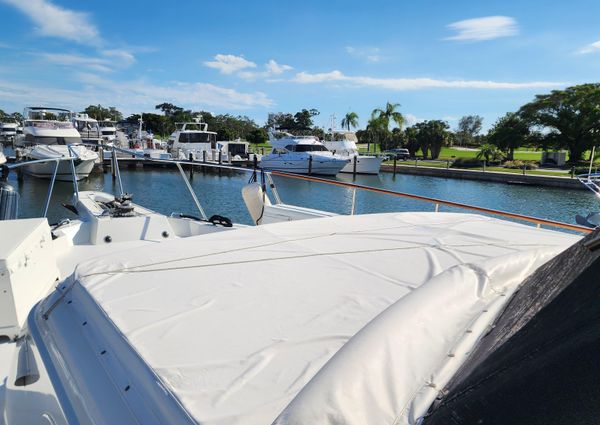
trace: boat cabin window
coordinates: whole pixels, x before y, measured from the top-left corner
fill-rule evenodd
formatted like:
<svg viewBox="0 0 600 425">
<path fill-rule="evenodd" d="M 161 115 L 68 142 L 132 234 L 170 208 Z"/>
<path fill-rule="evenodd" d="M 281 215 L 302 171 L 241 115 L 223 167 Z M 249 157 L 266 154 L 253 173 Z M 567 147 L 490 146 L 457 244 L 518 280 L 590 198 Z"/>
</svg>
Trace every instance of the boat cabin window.
<svg viewBox="0 0 600 425">
<path fill-rule="evenodd" d="M 324 151 L 328 151 L 326 147 L 322 145 L 288 145 L 287 144 L 286 149 L 292 152 L 307 152 Z"/>
<path fill-rule="evenodd" d="M 76 121 L 76 127 L 78 131 L 94 131 L 98 130 L 98 124 L 93 122 L 87 121 Z"/>
<path fill-rule="evenodd" d="M 216 147 L 216 134 L 208 133 L 199 133 L 201 132 L 196 133 L 180 132 L 178 142 L 181 143 L 211 143 L 211 148 Z"/>
</svg>

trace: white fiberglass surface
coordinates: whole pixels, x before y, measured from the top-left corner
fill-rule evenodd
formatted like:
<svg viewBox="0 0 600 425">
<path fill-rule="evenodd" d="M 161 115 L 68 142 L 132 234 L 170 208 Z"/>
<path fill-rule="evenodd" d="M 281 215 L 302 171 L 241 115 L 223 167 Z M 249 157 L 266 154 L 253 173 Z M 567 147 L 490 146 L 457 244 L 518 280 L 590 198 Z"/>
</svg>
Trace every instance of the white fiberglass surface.
<svg viewBox="0 0 600 425">
<path fill-rule="evenodd" d="M 343 216 L 268 225 L 162 243 L 159 248 L 140 248 L 125 256 L 100 258 L 82 265 L 77 270 L 78 281 L 91 295 L 133 347 L 200 424 L 267 424 L 273 421 L 340 348 L 375 317 L 429 280 L 454 266 L 543 249 L 555 255 L 576 241 L 578 237 L 476 215 L 444 213 L 401 213 L 357 216 Z"/>
</svg>

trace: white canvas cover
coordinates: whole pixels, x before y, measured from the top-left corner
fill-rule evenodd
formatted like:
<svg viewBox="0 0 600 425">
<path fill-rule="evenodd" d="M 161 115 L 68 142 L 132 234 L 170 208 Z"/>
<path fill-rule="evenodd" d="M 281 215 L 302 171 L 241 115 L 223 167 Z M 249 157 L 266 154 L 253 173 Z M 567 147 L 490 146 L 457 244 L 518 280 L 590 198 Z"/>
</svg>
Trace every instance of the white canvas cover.
<svg viewBox="0 0 600 425">
<path fill-rule="evenodd" d="M 141 248 L 126 257 L 106 257 L 84 264 L 77 269 L 78 282 L 91 295 L 131 345 L 200 424 L 268 424 L 274 422 L 300 424 L 383 424 L 397 421 L 412 422 L 454 370 L 501 303 L 529 272 L 576 241 L 578 237 L 476 215 L 444 213 L 404 213 L 355 216 L 341 216 L 268 225 L 162 243 L 160 249 Z"/>
</svg>

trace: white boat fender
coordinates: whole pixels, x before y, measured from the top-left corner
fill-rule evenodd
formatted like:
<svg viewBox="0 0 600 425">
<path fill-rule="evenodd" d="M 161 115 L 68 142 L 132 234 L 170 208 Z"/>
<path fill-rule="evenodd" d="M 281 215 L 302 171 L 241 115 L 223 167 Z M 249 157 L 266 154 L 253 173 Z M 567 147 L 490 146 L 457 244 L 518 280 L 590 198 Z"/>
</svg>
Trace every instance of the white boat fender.
<svg viewBox="0 0 600 425">
<path fill-rule="evenodd" d="M 253 221 L 258 226 L 262 220 L 265 205 L 270 207 L 271 203 L 267 195 L 263 190 L 261 186 L 258 182 L 252 182 L 242 188 L 242 195 L 248 211 Z"/>
</svg>

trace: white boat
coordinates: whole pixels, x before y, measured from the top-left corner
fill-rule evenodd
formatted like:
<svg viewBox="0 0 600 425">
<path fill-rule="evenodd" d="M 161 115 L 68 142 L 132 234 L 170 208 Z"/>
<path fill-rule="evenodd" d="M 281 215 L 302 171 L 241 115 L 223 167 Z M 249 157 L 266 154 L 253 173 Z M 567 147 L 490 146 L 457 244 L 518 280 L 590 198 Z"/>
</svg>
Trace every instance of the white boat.
<svg viewBox="0 0 600 425">
<path fill-rule="evenodd" d="M 197 161 L 224 162 L 228 162 L 229 156 L 224 143 L 217 141 L 217 133 L 208 130 L 208 124 L 201 121 L 201 118 L 196 118 L 191 122 L 176 123 L 176 130 L 170 135 L 169 142 L 174 157 L 187 160 L 191 159 Z"/>
<path fill-rule="evenodd" d="M 17 131 L 19 124 L 15 122 L 2 122 L 0 125 L 0 141 L 14 143 L 17 137 Z"/>
<path fill-rule="evenodd" d="M 415 212 L 326 217 L 228 230 L 192 220 L 173 227 L 171 218 L 150 213 L 104 194 L 82 192 L 76 207 L 83 221 L 62 223 L 51 229 L 44 219 L 0 221 L 0 264 L 5 268 L 0 283 L 8 295 L 0 299 L 0 332 L 11 340 L 0 345 L 1 415 L 9 425 L 44 423 L 60 425 L 79 423 L 248 425 L 345 424 L 421 424 L 433 403 L 444 396 L 444 387 L 469 358 L 469 354 L 491 328 L 526 280 L 535 270 L 581 239 L 577 236 L 474 214 Z"/>
<path fill-rule="evenodd" d="M 94 163 L 98 158 L 97 154 L 84 146 L 78 145 L 81 141 L 80 135 L 71 122 L 72 112 L 64 109 L 37 107 L 25 108 L 24 113 L 25 119 L 23 131 L 24 137 L 19 143 L 22 148 L 21 153 L 27 160 L 40 160 L 52 158 L 60 159 L 56 178 L 61 181 L 70 181 L 72 177 L 71 162 L 70 158 L 74 157 L 75 173 L 78 180 L 86 178 L 92 170 Z M 51 162 L 29 164 L 24 169 L 25 173 L 36 177 L 51 178 L 54 173 L 55 163 Z"/>
<path fill-rule="evenodd" d="M 289 133 L 283 132 L 276 133 L 269 131 L 269 140 L 272 146 L 272 152 L 262 157 L 260 164 L 261 168 L 267 170 L 274 170 L 300 174 L 336 175 L 346 166 L 350 163 L 349 159 L 336 155 L 331 152 L 314 136 L 295 136 Z"/>
<path fill-rule="evenodd" d="M 87 178 L 93 169 L 94 165 L 98 158 L 98 154 L 83 145 L 36 145 L 29 148 L 23 148 L 21 151 L 26 159 L 33 161 L 55 158 L 60 159 L 56 175 L 56 179 L 60 181 L 71 181 L 73 174 L 70 158 L 73 158 L 73 164 L 77 180 L 81 180 Z M 25 172 L 34 177 L 51 179 L 54 173 L 55 162 L 46 162 L 44 163 L 33 163 L 25 167 Z"/>
<path fill-rule="evenodd" d="M 107 119 L 98 122 L 101 138 L 105 144 L 114 144 L 116 140 L 117 136 L 117 129 L 114 122 L 109 119 Z"/>
<path fill-rule="evenodd" d="M 380 170 L 381 164 L 384 158 L 380 157 L 364 155 L 359 154 L 358 149 L 356 144 L 358 140 L 355 133 L 350 131 L 334 131 L 331 136 L 331 140 L 324 140 L 323 143 L 327 148 L 330 151 L 341 157 L 347 158 L 350 162 L 339 172 L 346 173 L 371 174 L 378 174 Z"/>
<path fill-rule="evenodd" d="M 101 129 L 97 120 L 84 113 L 78 113 L 73 116 L 72 121 L 75 128 L 76 128 L 80 135 L 82 142 L 85 143 L 97 145 L 101 143 L 102 137 Z"/>
</svg>

